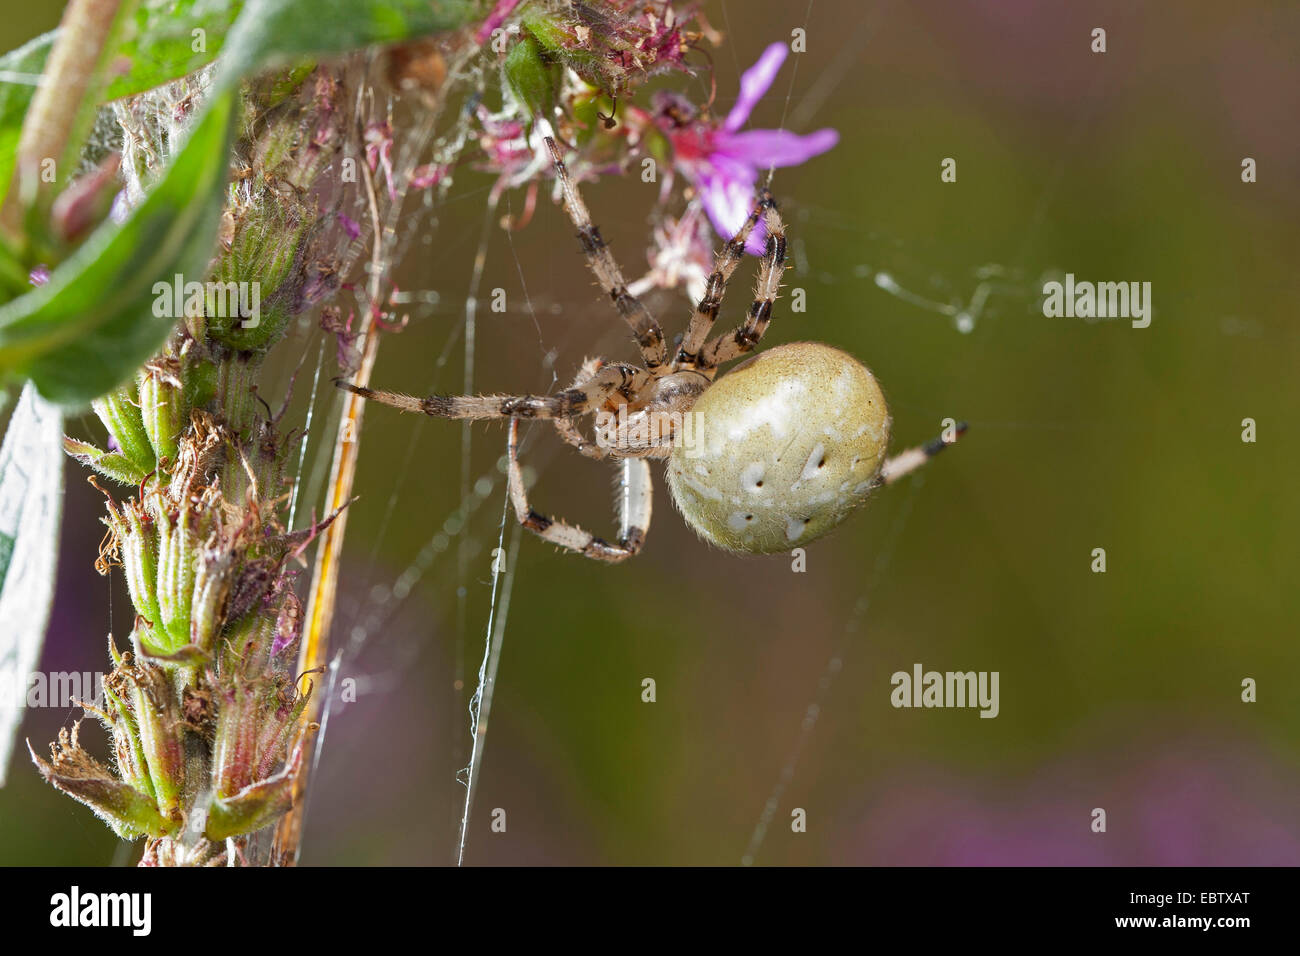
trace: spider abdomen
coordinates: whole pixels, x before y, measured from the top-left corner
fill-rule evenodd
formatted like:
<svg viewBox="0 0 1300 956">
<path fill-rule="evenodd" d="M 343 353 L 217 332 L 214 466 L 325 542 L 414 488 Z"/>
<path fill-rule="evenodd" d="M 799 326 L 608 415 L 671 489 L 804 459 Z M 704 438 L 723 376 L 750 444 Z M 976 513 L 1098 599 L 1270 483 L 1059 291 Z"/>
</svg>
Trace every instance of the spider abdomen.
<svg viewBox="0 0 1300 956">
<path fill-rule="evenodd" d="M 784 552 L 829 532 L 865 501 L 877 483 L 890 438 L 890 419 L 883 393 L 871 372 L 850 354 L 823 344 L 803 342 L 784 345 L 762 352 L 718 378 L 693 405 L 691 426 L 674 447 L 666 469 L 672 496 L 688 524 L 708 541 L 729 551 L 756 553 Z"/>
</svg>

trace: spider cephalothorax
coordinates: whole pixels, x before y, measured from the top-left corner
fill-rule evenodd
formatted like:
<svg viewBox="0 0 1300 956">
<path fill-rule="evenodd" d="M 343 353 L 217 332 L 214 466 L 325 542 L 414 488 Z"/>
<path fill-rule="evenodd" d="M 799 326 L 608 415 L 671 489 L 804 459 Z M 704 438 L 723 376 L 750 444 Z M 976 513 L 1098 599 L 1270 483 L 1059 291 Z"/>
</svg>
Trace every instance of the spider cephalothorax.
<svg viewBox="0 0 1300 956">
<path fill-rule="evenodd" d="M 720 253 L 684 335 L 671 359 L 659 324 L 627 289 L 621 271 L 596 228 L 552 138 L 546 137 L 566 206 L 594 275 L 628 325 L 641 352 L 641 365 L 587 360 L 570 388 L 547 396 L 434 396 L 419 398 L 339 383 L 341 387 L 381 403 L 438 417 L 466 419 L 509 419 L 509 489 L 518 521 L 550 542 L 596 559 L 617 563 L 639 552 L 650 521 L 652 494 L 648 458 L 664 458 L 672 497 L 688 524 L 710 543 L 737 553 L 771 553 L 796 547 L 830 531 L 866 500 L 872 490 L 909 472 L 939 452 L 965 428 L 887 460 L 891 421 L 884 397 L 872 373 L 851 355 L 826 345 L 804 342 L 779 346 L 751 358 L 718 379 L 719 366 L 754 351 L 767 328 L 786 262 L 785 227 L 769 192 L 763 190 L 751 215 Z M 517 456 L 518 419 L 550 419 L 563 439 L 589 458 L 618 460 L 622 470 L 619 500 L 620 536 L 613 543 L 531 509 Z M 754 298 L 744 322 L 731 331 L 711 336 L 728 281 L 745 255 L 746 242 L 761 220 L 767 233 Z M 593 439 L 586 438 L 575 421 L 594 415 Z"/>
</svg>

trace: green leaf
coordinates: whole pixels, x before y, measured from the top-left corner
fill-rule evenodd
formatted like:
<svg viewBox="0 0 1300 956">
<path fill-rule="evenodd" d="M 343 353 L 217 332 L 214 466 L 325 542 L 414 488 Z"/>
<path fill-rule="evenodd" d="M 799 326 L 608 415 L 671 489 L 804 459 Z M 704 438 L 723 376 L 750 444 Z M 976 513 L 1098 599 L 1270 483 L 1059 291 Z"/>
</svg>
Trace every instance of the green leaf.
<svg viewBox="0 0 1300 956">
<path fill-rule="evenodd" d="M 216 794 L 208 809 L 204 834 L 209 840 L 218 841 L 245 833 L 251 833 L 272 823 L 290 809 L 293 803 L 295 777 L 300 772 L 303 755 L 303 742 L 300 741 L 283 768 L 275 775 L 249 785 L 234 795 Z"/>
<path fill-rule="evenodd" d="M 535 39 L 546 51 L 548 55 L 572 68 L 591 85 L 603 88 L 609 84 L 602 82 L 604 77 L 599 57 L 593 51 L 569 46 L 569 32 L 556 12 L 546 8 L 535 8 L 523 13 L 522 21 L 528 36 Z"/>
<path fill-rule="evenodd" d="M 28 746 L 32 758 L 43 778 L 50 784 L 93 810 L 120 838 L 130 840 L 143 835 L 158 837 L 174 834 L 180 827 L 179 820 L 166 818 L 161 814 L 154 798 L 115 778 L 109 770 L 80 747 L 77 737 L 79 724 L 74 724 L 71 735 L 66 728 L 61 729 L 57 747 L 52 747 L 52 761 L 42 759 Z"/>
<path fill-rule="evenodd" d="M 185 76 L 211 63 L 222 49 L 226 35 L 244 6 L 244 0 L 141 0 L 111 57 L 114 67 L 121 70 L 103 92 L 99 102 L 106 102 L 152 89 Z M 0 198 L 9 189 L 22 123 L 36 89 L 36 80 L 43 71 L 58 31 L 54 29 L 0 58 L 0 123 Z"/>
<path fill-rule="evenodd" d="M 221 67 L 219 85 L 233 82 L 257 70 L 305 57 L 344 53 L 370 45 L 396 43 L 433 32 L 453 29 L 464 25 L 477 16 L 483 4 L 467 0 L 250 0 L 227 40 L 228 55 Z"/>
<path fill-rule="evenodd" d="M 0 303 L 6 302 L 32 289 L 30 274 L 19 258 L 0 237 Z"/>
<path fill-rule="evenodd" d="M 503 68 L 508 81 L 518 99 L 527 106 L 532 116 L 550 117 L 554 109 L 556 80 L 555 71 L 544 60 L 541 45 L 531 37 L 524 37 L 512 47 L 505 60 Z"/>
<path fill-rule="evenodd" d="M 244 0 L 143 0 L 135 14 L 133 28 L 128 32 L 115 53 L 129 63 L 127 72 L 110 83 L 102 100 L 109 101 L 148 90 L 187 75 L 211 63 L 222 49 L 227 35 L 245 5 Z"/>
<path fill-rule="evenodd" d="M 14 168 L 23 119 L 35 93 L 37 79 L 42 72 L 52 45 L 54 33 L 50 32 L 0 57 L 0 123 L 0 200 L 7 193 Z"/>
<path fill-rule="evenodd" d="M 158 464 L 145 426 L 140 393 L 134 382 L 128 382 L 120 387 L 107 392 L 92 402 L 92 408 L 117 444 L 122 453 L 143 475 L 152 472 Z"/>
<path fill-rule="evenodd" d="M 137 486 L 146 478 L 146 473 L 142 471 L 124 455 L 118 452 L 109 452 L 88 443 L 64 436 L 64 450 L 67 455 L 114 481 L 130 486 Z"/>
<path fill-rule="evenodd" d="M 31 377 L 43 397 L 76 408 L 120 383 L 163 344 L 177 317 L 158 319 L 153 312 L 155 282 L 206 274 L 220 217 L 238 83 L 253 71 L 314 55 L 338 54 L 374 44 L 395 42 L 464 25 L 480 12 L 481 4 L 470 0 L 249 0 L 225 37 L 210 36 L 206 56 L 213 53 L 216 38 L 226 50 L 209 103 L 184 147 L 124 226 L 106 222 L 67 260 L 56 267 L 48 283 L 0 307 L 0 374 Z M 140 83 L 166 80 L 173 71 L 192 69 L 196 62 L 183 41 L 199 18 L 201 0 L 177 4 L 172 16 L 153 0 L 142 5 L 131 43 L 129 79 L 111 85 L 108 95 L 125 95 Z M 26 72 L 49 51 L 30 46 L 10 54 Z M 201 5 L 208 23 L 221 24 L 220 10 L 232 14 L 238 5 L 228 0 Z M 19 115 L 17 98 L 0 103 L 0 144 L 8 121 Z M 146 37 L 145 27 L 160 31 L 156 42 Z"/>
<path fill-rule="evenodd" d="M 228 34 L 238 21 L 240 29 L 228 73 L 239 79 L 278 56 L 289 57 L 319 53 L 341 53 L 369 44 L 397 42 L 430 32 L 459 28 L 480 14 L 482 4 L 464 0 L 274 0 L 251 0 L 255 8 L 248 17 L 240 17 L 246 0 L 142 0 L 113 57 L 125 68 L 106 88 L 100 102 L 107 102 L 154 88 L 187 75 L 213 62 L 227 43 Z M 22 122 L 58 31 L 51 31 L 0 57 L 0 171 L 0 196 L 9 186 Z"/>
<path fill-rule="evenodd" d="M 106 222 L 67 260 L 55 269 L 47 284 L 0 308 L 0 372 L 31 377 L 43 397 L 63 405 L 79 407 L 125 380 L 166 340 L 176 317 L 159 318 L 154 315 L 154 285 L 175 275 L 205 275 L 221 215 L 234 112 L 234 96 L 228 94 L 215 97 L 175 159 L 124 225 Z"/>
</svg>

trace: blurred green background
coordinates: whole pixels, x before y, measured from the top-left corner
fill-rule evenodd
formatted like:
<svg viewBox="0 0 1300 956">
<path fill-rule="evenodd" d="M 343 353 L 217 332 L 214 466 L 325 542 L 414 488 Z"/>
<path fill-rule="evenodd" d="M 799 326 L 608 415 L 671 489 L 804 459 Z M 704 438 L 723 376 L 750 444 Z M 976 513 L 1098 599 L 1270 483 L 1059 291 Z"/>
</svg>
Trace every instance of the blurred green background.
<svg viewBox="0 0 1300 956">
<path fill-rule="evenodd" d="M 891 401 L 898 447 L 930 438 L 949 415 L 972 423 L 965 440 L 917 476 L 887 490 L 835 535 L 809 547 L 805 574 L 786 556 L 741 559 L 708 549 L 683 526 L 660 482 L 649 543 L 640 558 L 614 569 L 563 554 L 527 535 L 496 603 L 505 638 L 467 854 L 471 864 L 736 864 L 751 850 L 756 864 L 1105 863 L 1300 863 L 1296 608 L 1296 422 L 1300 417 L 1297 256 L 1300 251 L 1300 85 L 1294 53 L 1300 10 L 1287 3 L 1161 5 L 823 1 L 813 5 L 709 0 L 703 7 L 728 40 L 713 56 L 721 111 L 764 46 L 806 26 L 808 53 L 790 57 L 751 126 L 840 130 L 835 150 L 774 178 L 796 253 L 786 285 L 807 290 L 805 314 L 780 303 L 765 345 L 813 338 L 850 350 L 873 368 Z M 305 864 L 448 863 L 452 858 L 469 742 L 467 707 L 492 602 L 491 558 L 503 514 L 502 427 L 474 427 L 468 481 L 490 480 L 462 523 L 461 426 L 369 409 L 335 636 L 370 635 L 342 675 L 360 678 L 358 701 L 334 707 L 308 819 Z M 484 391 L 543 391 L 569 379 L 585 355 L 632 358 L 632 347 L 588 276 L 564 214 L 544 200 L 524 231 L 490 230 L 483 290 L 506 289 L 508 312 L 478 311 L 474 385 Z M 381 351 L 374 383 L 415 393 L 461 391 L 465 298 L 490 178 L 464 171 L 398 270 L 402 289 L 437 293 Z M 101 499 L 70 466 L 59 602 L 43 670 L 102 668 L 104 632 L 130 629 L 125 587 L 93 574 Z M 46 788 L 23 758 L 0 794 L 0 863 L 101 864 L 134 859 L 86 810 Z M 610 472 L 571 453 L 538 427 L 524 450 L 539 475 L 534 504 L 603 533 L 612 523 Z M 1042 316 L 1042 282 L 1066 271 L 1093 281 L 1151 281 L 1155 310 L 1151 328 Z M 925 669 L 999 671 L 1001 714 L 891 708 L 891 673 Z M 608 179 L 586 189 L 588 202 L 629 274 L 641 274 L 654 186 Z M 56 23 L 57 10 L 31 5 L 7 11 L 0 46 L 11 48 Z M 33 711 L 22 730 L 41 749 L 72 712 Z M 667 292 L 650 300 L 668 330 L 684 326 L 689 303 Z M 747 304 L 749 273 L 734 281 L 725 314 L 738 318 Z M 307 335 L 283 347 L 287 366 L 319 345 Z M 1092 54 L 1090 30 L 1105 27 L 1109 52 Z M 752 839 L 771 797 L 777 800 L 761 844 Z M 1241 182 L 1242 157 L 1258 161 L 1258 183 Z M 1094 807 L 1107 809 L 1108 832 L 1089 831 Z M 1258 703 L 1240 701 L 1244 677 L 1258 681 Z M 944 157 L 957 160 L 957 183 L 939 181 Z M 506 810 L 506 833 L 489 832 L 493 808 Z M 807 833 L 791 832 L 792 809 L 807 811 Z M 708 75 L 685 84 L 696 99 L 707 97 Z M 657 681 L 657 702 L 641 702 L 644 677 Z M 1258 442 L 1240 440 L 1245 417 L 1257 421 Z M 1106 549 L 1107 573 L 1089 570 L 1097 547 Z M 962 333 L 951 312 L 979 312 Z"/>
</svg>

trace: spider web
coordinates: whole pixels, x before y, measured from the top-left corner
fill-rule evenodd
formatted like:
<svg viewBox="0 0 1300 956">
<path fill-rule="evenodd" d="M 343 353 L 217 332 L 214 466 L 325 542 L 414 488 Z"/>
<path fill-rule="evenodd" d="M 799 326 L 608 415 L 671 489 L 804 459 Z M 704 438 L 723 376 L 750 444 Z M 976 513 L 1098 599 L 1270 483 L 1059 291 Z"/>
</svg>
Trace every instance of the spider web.
<svg viewBox="0 0 1300 956">
<path fill-rule="evenodd" d="M 342 665 L 354 663 L 371 638 L 385 629 L 425 574 L 491 492 L 495 477 L 488 473 L 470 482 L 471 433 L 466 428 L 462 449 L 461 504 L 441 525 L 454 531 L 436 533 L 390 585 L 383 584 L 379 556 L 390 522 L 400 505 L 400 493 L 414 469 L 421 421 L 412 431 L 366 564 L 365 576 L 372 582 L 367 598 L 351 608 L 341 599 L 335 615 L 336 638 L 312 761 L 313 777 L 319 763 L 336 697 L 333 689 Z M 306 434 L 296 466 L 290 512 L 296 520 L 301 502 L 322 502 L 330 463 L 330 441 L 340 405 L 332 389 L 321 390 L 322 372 L 333 359 L 326 336 L 308 335 L 299 365 L 315 353 L 304 429 Z M 386 274 L 402 258 L 420 234 L 424 244 L 430 244 L 437 225 L 436 200 L 445 199 L 451 179 L 442 188 L 425 193 L 425 215 L 398 218 L 403 204 L 394 204 L 383 226 L 382 266 Z M 495 626 L 498 644 L 507 618 L 513 570 L 513 560 L 500 593 L 494 583 L 489 611 L 488 639 L 480 672 L 481 685 L 471 704 L 470 725 L 475 761 L 481 754 L 492 683 L 484 669 L 490 665 L 494 673 L 499 654 L 489 655 Z M 466 144 L 464 123 L 433 139 L 441 109 L 429 112 L 398 144 L 393 168 L 405 174 L 433 144 L 439 158 L 456 157 Z M 456 325 L 435 365 L 435 376 L 427 391 L 433 391 L 456 338 L 462 338 L 465 345 L 465 389 L 472 392 L 474 331 L 478 287 L 495 200 L 488 201 L 475 276 L 466 304 L 464 322 Z M 394 648 L 397 652 L 384 673 L 356 675 L 358 692 L 372 692 L 394 683 L 419 654 L 423 643 L 407 642 Z M 394 293 L 388 301 L 395 307 L 412 307 L 403 320 L 413 315 L 417 321 L 435 314 L 442 295 L 432 289 Z M 463 686 L 467 549 L 461 546 L 458 567 L 457 686 Z M 484 76 L 462 61 L 457 68 L 467 72 L 459 78 L 478 88 L 468 98 L 483 94 Z M 363 291 L 358 291 L 357 307 L 383 309 L 383 301 L 372 303 Z M 315 437 L 317 449 L 307 474 L 308 448 Z M 354 622 L 343 640 L 338 640 L 342 622 Z"/>
<path fill-rule="evenodd" d="M 432 512 L 427 539 L 394 576 L 381 556 L 395 518 L 405 512 L 422 462 L 418 448 L 426 428 L 448 426 L 422 418 L 402 420 L 408 436 L 396 466 L 386 469 L 388 498 L 361 569 L 367 585 L 353 592 L 350 605 L 341 596 L 337 622 L 352 621 L 350 629 L 337 630 L 335 669 L 356 659 L 373 640 L 387 633 L 412 596 L 424 586 L 454 596 L 453 675 L 459 696 L 456 710 L 468 717 L 455 734 L 448 755 L 435 757 L 464 789 L 453 827 L 455 863 L 467 862 L 469 826 L 483 770 L 485 749 L 523 535 L 511 516 L 504 478 L 504 454 L 485 470 L 474 466 L 475 427 L 462 422 L 457 501 Z M 936 318 L 963 335 L 1011 310 L 1036 308 L 1042 279 L 1013 264 L 984 263 L 955 275 L 931 268 L 931 250 L 911 246 L 837 211 L 789 199 L 793 217 L 802 227 L 791 243 L 791 274 L 805 284 L 860 283 L 901 300 L 921 320 Z M 459 306 L 456 278 L 429 289 L 405 289 L 391 300 L 418 321 L 444 321 L 443 344 L 431 358 L 428 380 L 408 383 L 411 391 L 475 393 L 481 287 L 499 211 L 496 194 L 485 187 L 441 192 L 390 246 L 392 258 L 413 245 L 418 232 L 426 245 L 436 235 L 438 214 L 452 204 L 482 202 L 473 270 Z M 760 811 L 741 862 L 754 863 L 835 685 L 865 631 L 872 598 L 887 582 L 894 553 L 925 484 L 923 476 L 911 478 L 872 566 L 806 708 L 799 718 L 800 733 Z M 794 58 L 781 123 L 805 129 L 846 79 L 869 41 L 886 6 L 873 9 L 796 102 L 799 57 Z M 524 305 L 505 312 L 530 318 L 536 331 L 539 361 L 556 386 L 556 354 L 568 352 L 580 333 L 566 330 L 558 341 L 547 343 L 537 317 L 562 311 L 565 302 L 545 289 L 531 293 L 508 230 L 509 251 L 524 291 Z M 475 642 L 475 687 L 466 699 L 470 658 L 471 572 L 476 557 L 494 543 L 500 560 L 494 561 L 480 652 Z M 864 255 L 847 276 L 815 271 L 805 237 L 842 231 Z M 385 640 L 385 670 L 358 675 L 358 689 L 374 692 L 393 686 L 424 651 L 423 643 Z M 552 441 L 528 446 L 525 470 L 528 485 L 543 477 L 563 453 Z M 331 350 L 325 342 L 307 342 L 304 355 L 314 352 L 310 414 L 323 415 L 316 405 L 330 394 L 319 382 Z M 328 454 L 315 454 L 303 501 L 321 501 L 328 468 Z M 482 520 L 498 500 L 500 517 L 487 527 Z M 449 381 L 455 357 L 463 363 L 459 381 Z M 742 68 L 737 59 L 730 82 L 734 85 Z M 513 195 L 502 193 L 509 217 Z M 323 716 L 327 721 L 335 695 L 330 695 Z M 814 10 L 809 2 L 803 23 Z"/>
<path fill-rule="evenodd" d="M 418 452 L 424 429 L 448 424 L 404 417 L 409 439 L 387 485 L 390 492 L 366 558 L 358 564 L 366 586 L 341 596 L 327 690 L 312 767 L 318 766 L 337 697 L 331 682 L 387 629 L 422 585 L 453 592 L 456 604 L 453 669 L 467 721 L 457 730 L 446 768 L 465 787 L 463 805 L 455 820 L 457 862 L 466 861 L 467 833 L 479 782 L 523 534 L 510 515 L 501 455 L 487 470 L 474 467 L 474 428 L 463 423 L 456 501 L 410 510 L 413 480 L 424 465 Z M 914 310 L 918 321 L 938 320 L 965 334 L 1014 310 L 1035 308 L 1044 277 L 1025 272 L 1023 252 L 1012 264 L 984 263 L 955 274 L 931 269 L 931 250 L 911 246 L 835 210 L 808 204 L 790 196 L 793 218 L 802 226 L 793 237 L 791 274 L 805 284 L 856 284 L 888 294 Z M 457 304 L 459 276 L 430 289 L 404 289 L 389 300 L 398 311 L 409 311 L 413 321 L 444 321 L 447 329 L 422 392 L 475 391 L 479 294 L 498 208 L 492 192 L 487 187 L 425 193 L 422 213 L 387 226 L 385 263 L 395 263 L 436 238 L 439 214 L 451 203 L 483 203 L 474 270 L 462 305 Z M 754 863 L 834 688 L 866 626 L 873 596 L 887 583 L 894 552 L 924 486 L 924 477 L 911 478 L 876 559 L 808 704 L 799 717 L 800 735 L 782 764 L 741 860 Z M 338 401 L 329 381 L 334 374 L 333 343 L 316 330 L 301 337 L 302 384 L 306 384 L 305 439 L 295 465 L 289 527 L 299 527 L 312 506 L 323 501 Z M 890 4 L 874 6 L 795 100 L 800 58 L 794 57 L 780 125 L 805 129 L 850 74 Z M 526 276 L 507 230 L 513 264 L 525 291 L 523 308 L 509 310 L 532 320 L 536 329 L 539 361 L 556 383 L 555 356 L 579 337 L 576 331 L 548 344 L 537 316 L 558 313 L 566 302 L 543 288 L 528 294 Z M 381 556 L 394 520 L 409 510 L 432 517 L 428 538 L 393 574 Z M 818 233 L 843 233 L 864 254 L 847 275 L 816 271 L 806 237 Z M 359 686 L 372 691 L 393 685 L 423 652 L 426 643 L 387 639 L 384 670 L 357 675 Z M 472 559 L 493 540 L 504 561 L 493 573 L 485 608 L 477 608 L 470 586 Z M 533 442 L 526 463 L 529 483 L 544 476 L 564 452 L 554 442 Z M 435 138 L 431 127 L 403 144 L 396 168 L 410 168 Z M 471 609 L 486 611 L 481 654 L 469 650 Z M 1040 222 L 1057 188 L 1054 181 L 1044 189 L 1035 223 Z M 977 427 L 1053 427 L 1039 422 L 980 422 Z M 469 659 L 477 659 L 476 687 L 466 700 Z M 733 74 L 725 79 L 734 86 L 743 67 L 730 43 Z M 464 371 L 459 382 L 447 382 L 458 350 Z M 1093 118 L 1085 115 L 1075 128 L 1081 137 Z M 495 502 L 500 501 L 500 520 L 487 525 Z M 445 142 L 439 147 L 454 154 L 459 144 Z M 370 307 L 363 291 L 358 291 L 358 306 Z M 805 25 L 814 11 L 811 0 L 803 14 Z M 369 464 L 362 434 L 362 469 Z M 481 94 L 487 82 L 478 76 L 476 93 Z M 1032 241 L 1032 225 L 1025 238 L 1026 250 Z M 508 212 L 513 196 L 502 194 Z M 986 348 L 975 336 L 972 347 Z"/>
<path fill-rule="evenodd" d="M 329 677 L 331 688 L 342 664 L 352 664 L 376 635 L 383 635 L 428 573 L 454 551 L 455 615 L 453 672 L 468 716 L 469 747 L 459 733 L 450 749 L 453 764 L 463 766 L 454 776 L 465 790 L 455 860 L 464 863 L 466 837 L 483 756 L 495 682 L 510 606 L 520 534 L 512 520 L 508 556 L 503 545 L 509 501 L 504 478 L 506 457 L 500 455 L 493 468 L 476 476 L 473 468 L 474 430 L 468 422 L 462 424 L 458 503 L 395 578 L 390 578 L 380 557 L 393 517 L 401 511 L 408 482 L 421 466 L 417 451 L 427 418 L 411 423 L 400 465 L 392 474 L 391 489 L 362 573 L 370 583 L 360 600 L 347 607 L 341 597 L 335 626 L 350 620 L 353 624 L 333 656 Z M 400 233 L 389 222 L 384 254 L 385 264 L 398 261 L 420 233 L 423 244 L 430 245 L 437 233 L 437 213 L 445 204 L 485 199 L 474 265 L 462 310 L 444 308 L 444 298 L 451 288 L 396 291 L 389 301 L 415 321 L 459 317 L 450 323 L 423 394 L 446 391 L 474 392 L 476 333 L 482 281 L 501 194 L 494 190 L 468 189 L 448 199 L 452 179 L 434 194 L 427 194 L 424 215 L 402 220 L 406 232 Z M 503 514 L 497 530 L 499 560 L 494 560 L 482 657 L 473 694 L 465 703 L 470 560 L 477 550 L 472 521 L 497 490 L 499 480 Z M 319 441 L 309 476 L 303 481 L 315 417 L 327 414 L 319 433 L 328 436 L 335 417 L 319 407 L 321 371 L 332 358 L 324 338 L 314 345 L 315 357 L 305 426 L 308 433 L 297 466 L 291 509 L 296 515 L 302 501 L 321 502 L 329 468 L 328 441 Z M 356 675 L 358 692 L 377 692 L 395 684 L 421 654 L 424 643 L 386 641 L 394 652 L 383 672 Z M 418 156 L 427 150 L 433 124 L 430 120 L 419 134 L 410 137 L 394 167 L 412 169 Z M 459 133 L 445 135 L 440 158 L 454 159 L 468 143 L 462 122 Z M 458 343 L 462 351 L 463 378 L 457 387 L 448 388 L 443 378 Z M 319 761 L 335 696 L 332 692 L 325 699 L 313 766 Z M 465 111 L 484 95 L 487 80 L 481 72 L 472 78 Z M 542 342 L 525 277 L 516 259 L 525 305 Z M 310 336 L 301 358 L 305 361 L 313 349 Z M 536 472 L 532 464 L 524 469 L 530 484 Z M 506 192 L 507 211 L 512 200 Z"/>
</svg>

